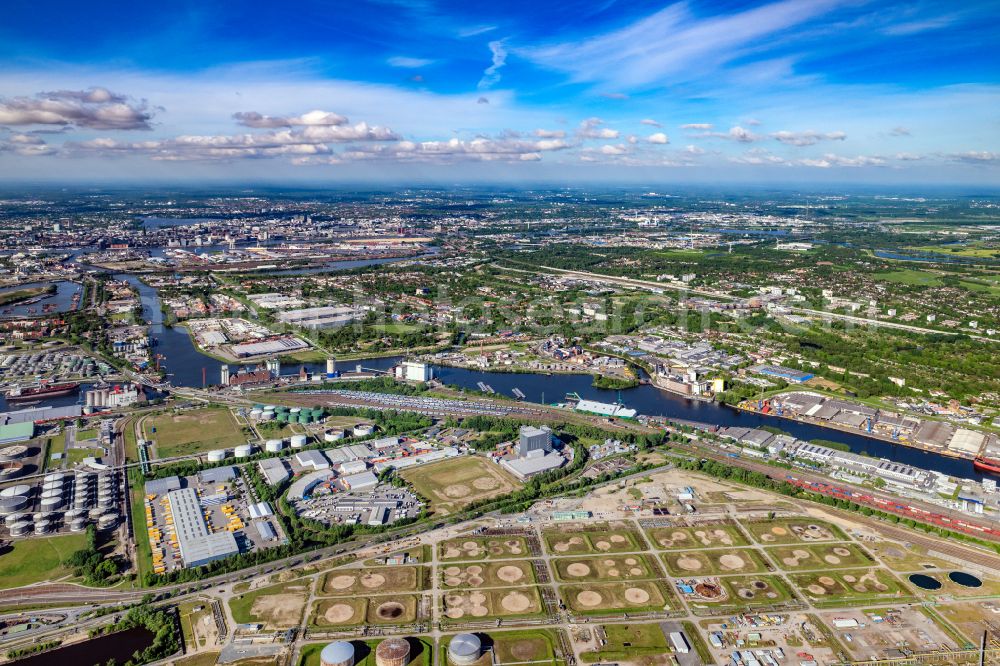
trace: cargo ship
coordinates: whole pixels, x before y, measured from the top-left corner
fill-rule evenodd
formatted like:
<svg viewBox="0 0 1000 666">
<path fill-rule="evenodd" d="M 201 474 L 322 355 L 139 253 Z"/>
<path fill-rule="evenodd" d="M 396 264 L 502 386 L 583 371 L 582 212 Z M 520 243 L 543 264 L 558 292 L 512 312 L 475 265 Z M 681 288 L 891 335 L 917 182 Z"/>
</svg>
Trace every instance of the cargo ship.
<svg viewBox="0 0 1000 666">
<path fill-rule="evenodd" d="M 79 389 L 80 384 L 75 382 L 64 382 L 62 383 L 43 383 L 35 386 L 23 387 L 14 387 L 5 393 L 5 397 L 8 402 L 14 402 L 32 400 L 62 396 L 74 393 Z"/>
<path fill-rule="evenodd" d="M 1000 459 L 988 458 L 981 456 L 974 458 L 973 464 L 975 471 L 989 473 L 995 475 L 1000 476 Z"/>
</svg>

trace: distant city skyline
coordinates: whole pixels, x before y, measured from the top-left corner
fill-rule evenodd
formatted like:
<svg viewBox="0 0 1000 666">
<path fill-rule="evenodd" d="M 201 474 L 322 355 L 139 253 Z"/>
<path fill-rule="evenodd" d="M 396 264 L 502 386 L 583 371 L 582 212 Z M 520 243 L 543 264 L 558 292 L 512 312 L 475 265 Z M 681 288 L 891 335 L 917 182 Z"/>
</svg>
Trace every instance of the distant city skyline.
<svg viewBox="0 0 1000 666">
<path fill-rule="evenodd" d="M 46 3 L 8 2 L 0 28 L 0 178 L 9 182 L 569 182 L 589 183 L 670 182 L 1000 184 L 1000 71 L 995 40 L 1000 28 L 998 2 L 865 2 L 861 0 L 503 3 L 372 0 L 353 3 L 174 2 L 168 11 L 150 3 Z"/>
</svg>

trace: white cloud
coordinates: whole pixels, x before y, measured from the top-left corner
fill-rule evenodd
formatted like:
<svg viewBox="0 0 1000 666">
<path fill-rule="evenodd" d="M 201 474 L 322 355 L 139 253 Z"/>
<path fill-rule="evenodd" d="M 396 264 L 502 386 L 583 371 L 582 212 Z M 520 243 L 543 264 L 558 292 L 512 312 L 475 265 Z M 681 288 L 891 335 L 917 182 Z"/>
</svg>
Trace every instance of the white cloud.
<svg viewBox="0 0 1000 666">
<path fill-rule="evenodd" d="M 628 149 L 622 144 L 615 145 L 607 144 L 600 147 L 600 152 L 604 155 L 622 155 L 627 153 Z"/>
<path fill-rule="evenodd" d="M 411 69 L 425 67 L 434 63 L 435 61 L 431 59 L 402 56 L 394 56 L 387 59 L 387 63 L 391 66 L 401 68 L 407 68 Z"/>
<path fill-rule="evenodd" d="M 481 90 L 488 89 L 500 81 L 501 76 L 499 70 L 506 64 L 507 52 L 502 40 L 490 41 L 488 45 L 492 55 L 492 64 L 484 70 L 483 75 L 479 82 L 477 87 Z"/>
<path fill-rule="evenodd" d="M 824 154 L 822 158 L 805 158 L 799 160 L 795 163 L 804 166 L 820 168 L 845 167 L 883 166 L 887 163 L 884 158 L 873 156 L 865 156 L 861 155 L 854 157 L 846 157 L 828 153 Z"/>
<path fill-rule="evenodd" d="M 1000 162 L 1000 153 L 985 151 L 965 151 L 967 152 L 949 153 L 944 156 L 947 158 L 956 161 L 977 164 L 983 164 L 995 162 Z"/>
<path fill-rule="evenodd" d="M 845 141 L 847 134 L 841 131 L 827 132 L 819 132 L 814 130 L 796 131 L 780 131 L 772 133 L 771 136 L 776 140 L 787 145 L 798 146 L 807 146 L 814 145 L 821 141 Z"/>
<path fill-rule="evenodd" d="M 84 91 L 66 90 L 39 93 L 32 97 L 0 98 L 0 125 L 16 126 L 53 125 L 102 130 L 151 130 L 150 122 L 152 115 L 145 101 L 133 102 L 126 97 L 112 92 L 104 88 L 96 87 Z"/>
<path fill-rule="evenodd" d="M 710 123 L 689 123 L 681 126 L 682 129 L 689 130 L 700 130 L 705 131 L 710 130 L 715 126 Z"/>
<path fill-rule="evenodd" d="M 699 18 L 691 11 L 689 3 L 677 2 L 624 28 L 585 40 L 568 40 L 558 43 L 521 49 L 520 53 L 542 66 L 568 73 L 574 81 L 608 82 L 620 88 L 646 87 L 659 82 L 674 83 L 698 79 L 707 71 L 736 59 L 751 49 L 759 48 L 768 37 L 812 20 L 843 4 L 843 0 L 782 0 L 733 14 Z"/>
<path fill-rule="evenodd" d="M 661 123 L 657 121 L 652 119 L 647 118 L 641 120 L 640 123 L 646 125 L 657 127 L 662 127 Z"/>
<path fill-rule="evenodd" d="M 543 138 L 563 138 L 566 136 L 566 132 L 563 130 L 555 130 L 537 129 L 533 132 L 536 137 Z"/>
<path fill-rule="evenodd" d="M 909 128 L 902 126 L 898 126 L 889 131 L 890 136 L 895 136 L 899 137 L 904 136 L 910 136 L 913 134 Z"/>
<path fill-rule="evenodd" d="M 619 131 L 605 127 L 600 127 L 605 123 L 601 118 L 591 117 L 581 122 L 576 134 L 583 139 L 617 139 L 620 135 Z"/>
<path fill-rule="evenodd" d="M 661 145 L 669 143 L 669 138 L 665 133 L 659 132 L 650 135 L 647 137 L 647 141 L 652 144 L 659 144 Z"/>
<path fill-rule="evenodd" d="M 761 140 L 763 137 L 754 133 L 747 129 L 740 126 L 735 126 L 730 128 L 728 132 L 705 132 L 697 136 L 719 138 L 744 143 L 749 143 Z"/>
<path fill-rule="evenodd" d="M 240 124 L 252 128 L 273 128 L 303 126 L 338 126 L 348 123 L 347 118 L 341 115 L 325 111 L 316 110 L 297 116 L 271 116 L 263 115 L 257 112 L 238 112 L 233 114 L 233 118 Z"/>
</svg>

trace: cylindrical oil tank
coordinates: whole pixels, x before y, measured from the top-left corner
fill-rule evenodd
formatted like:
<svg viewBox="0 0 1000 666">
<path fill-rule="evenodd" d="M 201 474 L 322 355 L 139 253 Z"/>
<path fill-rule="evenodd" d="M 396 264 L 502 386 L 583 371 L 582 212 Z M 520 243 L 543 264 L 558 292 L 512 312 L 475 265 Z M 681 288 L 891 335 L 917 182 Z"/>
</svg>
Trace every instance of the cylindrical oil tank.
<svg viewBox="0 0 1000 666">
<path fill-rule="evenodd" d="M 321 652 L 320 657 L 321 666 L 354 666 L 355 652 L 353 645 L 349 642 L 345 641 L 336 641 L 325 646 Z"/>
<path fill-rule="evenodd" d="M 475 663 L 482 656 L 482 646 L 481 641 L 475 634 L 467 633 L 462 633 L 454 636 L 451 640 L 448 647 L 448 662 L 457 666 L 463 666 Z"/>
<path fill-rule="evenodd" d="M 298 407 L 294 407 L 290 409 L 289 408 L 289 413 L 293 415 L 297 415 L 301 413 L 302 409 Z"/>
<path fill-rule="evenodd" d="M 35 523 L 35 534 L 40 535 L 45 534 L 49 532 L 52 526 L 49 520 L 44 519 Z"/>
<path fill-rule="evenodd" d="M 263 408 L 264 411 L 274 411 L 279 408 L 275 405 L 271 404 L 272 405 L 264 405 Z"/>
<path fill-rule="evenodd" d="M 16 444 L 0 448 L 0 460 L 13 460 L 22 458 L 26 456 L 28 452 L 28 446 Z"/>
<path fill-rule="evenodd" d="M 31 490 L 31 487 L 25 484 L 20 484 L 12 486 L 0 490 L 0 497 L 25 496 L 29 494 Z"/>
<path fill-rule="evenodd" d="M 70 530 L 73 532 L 79 532 L 85 530 L 87 525 L 87 520 L 83 518 L 76 518 L 70 521 Z"/>
<path fill-rule="evenodd" d="M 92 499 L 86 496 L 81 495 L 77 495 L 74 499 L 73 505 L 75 509 L 83 510 L 87 510 L 93 508 L 94 503 Z"/>
<path fill-rule="evenodd" d="M 263 421 L 269 421 L 274 420 L 276 416 L 275 412 L 271 411 L 262 411 L 258 420 Z"/>
<path fill-rule="evenodd" d="M 118 514 L 114 513 L 110 513 L 100 516 L 97 525 L 99 529 L 104 530 L 112 529 L 117 525 L 119 518 Z"/>
<path fill-rule="evenodd" d="M 263 410 L 259 409 L 252 409 L 249 413 L 249 418 L 256 421 L 260 419 L 263 412 Z"/>
<path fill-rule="evenodd" d="M 223 448 L 218 450 L 213 450 L 208 452 L 207 457 L 209 462 L 220 462 L 224 460 L 226 456 L 226 452 Z"/>
<path fill-rule="evenodd" d="M 99 509 L 106 509 L 114 507 L 115 502 L 114 498 L 110 496 L 103 496 L 98 498 L 97 505 Z"/>
<path fill-rule="evenodd" d="M 249 444 L 245 444 L 234 447 L 234 453 L 235 457 L 239 458 L 243 458 L 251 456 L 254 448 Z"/>
<path fill-rule="evenodd" d="M 18 477 L 23 473 L 24 467 L 22 463 L 15 461 L 5 461 L 0 463 L 0 481 L 12 479 Z"/>
<path fill-rule="evenodd" d="M 282 413 L 278 413 L 276 416 L 276 420 L 280 423 L 287 423 L 289 420 L 289 416 L 287 413 L 283 412 Z"/>
<path fill-rule="evenodd" d="M 24 520 L 28 517 L 27 514 L 21 513 L 13 513 L 5 516 L 4 519 L 4 524 L 9 527 L 16 523 Z"/>
<path fill-rule="evenodd" d="M 71 509 L 66 512 L 66 520 L 72 520 L 85 517 L 87 515 L 87 511 L 82 509 Z"/>
<path fill-rule="evenodd" d="M 45 475 L 43 480 L 45 483 L 54 482 L 59 481 L 57 482 L 62 482 L 64 478 L 64 475 L 60 473 L 52 473 Z"/>
<path fill-rule="evenodd" d="M 271 453 L 276 453 L 282 450 L 284 445 L 283 440 L 279 439 L 270 439 L 265 442 L 265 451 Z"/>
<path fill-rule="evenodd" d="M 290 443 L 292 448 L 301 448 L 305 446 L 308 438 L 304 435 L 293 435 L 290 439 Z"/>
<path fill-rule="evenodd" d="M 87 512 L 88 517 L 92 520 L 97 520 L 100 516 L 104 514 L 105 509 L 93 508 Z"/>
<path fill-rule="evenodd" d="M 340 430 L 327 431 L 329 432 L 324 433 L 324 441 L 328 443 L 339 441 L 344 439 L 344 432 Z"/>
<path fill-rule="evenodd" d="M 25 496 L 13 496 L 9 497 L 4 497 L 0 498 L 0 515 L 5 515 L 18 512 L 24 510 L 28 505 L 28 498 Z"/>
<path fill-rule="evenodd" d="M 410 652 L 410 646 L 407 640 L 400 638 L 390 638 L 380 642 L 376 649 L 376 666 L 405 666 L 409 662 Z"/>
<path fill-rule="evenodd" d="M 60 495 L 55 497 L 50 497 L 41 499 L 40 508 L 44 511 L 56 511 L 63 507 L 64 501 Z"/>
<path fill-rule="evenodd" d="M 13 537 L 25 536 L 32 528 L 32 522 L 24 520 L 15 524 L 10 527 L 10 535 Z"/>
</svg>

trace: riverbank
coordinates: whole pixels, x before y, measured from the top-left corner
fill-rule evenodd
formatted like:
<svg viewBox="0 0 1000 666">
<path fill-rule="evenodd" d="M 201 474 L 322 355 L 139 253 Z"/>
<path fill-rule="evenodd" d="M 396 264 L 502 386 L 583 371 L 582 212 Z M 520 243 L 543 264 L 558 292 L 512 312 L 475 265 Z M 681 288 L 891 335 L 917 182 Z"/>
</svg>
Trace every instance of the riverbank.
<svg viewBox="0 0 1000 666">
<path fill-rule="evenodd" d="M 0 293 L 0 306 L 4 306 L 29 300 L 47 294 L 51 294 L 55 293 L 56 289 L 55 285 L 50 285 L 46 287 L 42 286 L 22 289 Z"/>
</svg>

